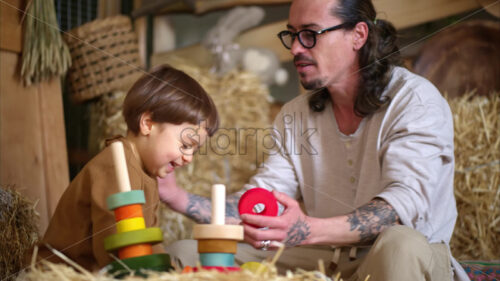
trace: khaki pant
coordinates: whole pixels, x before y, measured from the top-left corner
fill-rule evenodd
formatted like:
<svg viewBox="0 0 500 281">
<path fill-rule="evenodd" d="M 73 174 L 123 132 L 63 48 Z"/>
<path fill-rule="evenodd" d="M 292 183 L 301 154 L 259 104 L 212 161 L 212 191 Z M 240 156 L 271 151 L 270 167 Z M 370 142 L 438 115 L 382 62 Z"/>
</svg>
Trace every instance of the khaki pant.
<svg viewBox="0 0 500 281">
<path fill-rule="evenodd" d="M 286 249 L 278 261 L 276 265 L 280 273 L 290 270 L 295 271 L 298 267 L 309 271 L 318 269 L 318 260 L 323 260 L 328 276 L 335 276 L 339 271 L 343 280 L 356 281 L 364 281 L 369 274 L 369 281 L 376 281 L 403 280 L 407 281 L 416 280 L 425 280 L 448 281 L 452 280 L 450 256 L 447 246 L 443 244 L 430 244 L 422 234 L 406 226 L 394 226 L 381 233 L 371 248 L 359 248 L 355 258 L 349 258 L 350 247 L 341 248 L 336 268 L 331 266 L 334 259 L 335 252 L 331 247 L 321 246 L 303 246 Z M 198 259 L 196 240 L 182 240 L 167 246 L 167 252 L 175 259 L 179 260 L 181 267 L 186 265 L 195 266 Z M 239 265 L 249 261 L 261 261 L 267 258 L 272 258 L 276 252 L 258 250 L 247 244 L 240 243 L 234 261 Z"/>
</svg>

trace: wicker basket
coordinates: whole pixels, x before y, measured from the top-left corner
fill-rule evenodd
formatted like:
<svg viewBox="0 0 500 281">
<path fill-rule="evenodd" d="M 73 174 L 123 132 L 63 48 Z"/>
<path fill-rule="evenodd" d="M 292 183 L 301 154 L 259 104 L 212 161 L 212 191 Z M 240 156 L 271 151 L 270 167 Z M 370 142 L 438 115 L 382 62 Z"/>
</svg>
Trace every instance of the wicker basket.
<svg viewBox="0 0 500 281">
<path fill-rule="evenodd" d="M 137 37 L 135 33 L 132 29 L 131 20 L 126 16 L 120 15 L 90 22 L 74 29 L 63 36 L 69 47 L 72 59 L 72 65 L 68 73 L 71 86 L 71 95 L 75 102 L 82 102 L 116 90 L 128 90 L 128 87 L 139 78 L 142 73 L 140 67 L 138 49 Z"/>
</svg>

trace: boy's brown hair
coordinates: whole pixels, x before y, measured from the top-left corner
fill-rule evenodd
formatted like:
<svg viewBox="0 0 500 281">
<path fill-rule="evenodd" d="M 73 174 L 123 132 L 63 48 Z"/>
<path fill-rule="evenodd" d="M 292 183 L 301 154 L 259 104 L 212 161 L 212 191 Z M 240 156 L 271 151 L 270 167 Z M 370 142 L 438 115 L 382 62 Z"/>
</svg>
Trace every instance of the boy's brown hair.
<svg viewBox="0 0 500 281">
<path fill-rule="evenodd" d="M 162 65 L 155 68 L 150 72 L 142 76 L 132 87 L 127 94 L 123 104 L 123 114 L 129 130 L 137 135 L 139 132 L 139 124 L 142 113 L 150 112 L 153 122 L 164 123 L 168 123 L 179 125 L 185 122 L 197 125 L 206 120 L 206 130 L 208 135 L 212 136 L 218 128 L 219 122 L 218 114 L 215 106 L 212 100 L 203 88 L 195 80 L 185 73 L 168 65 Z"/>
</svg>

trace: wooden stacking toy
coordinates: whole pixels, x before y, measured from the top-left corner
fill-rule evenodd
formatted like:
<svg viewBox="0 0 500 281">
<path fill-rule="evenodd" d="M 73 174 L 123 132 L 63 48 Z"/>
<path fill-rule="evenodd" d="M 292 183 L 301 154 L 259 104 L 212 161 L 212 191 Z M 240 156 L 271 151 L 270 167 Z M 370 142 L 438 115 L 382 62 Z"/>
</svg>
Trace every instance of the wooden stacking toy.
<svg viewBox="0 0 500 281">
<path fill-rule="evenodd" d="M 198 251 L 200 258 L 200 262 L 203 268 L 208 269 L 215 269 L 221 271 L 226 271 L 239 270 L 239 267 L 235 267 L 234 256 L 237 250 L 237 242 L 243 240 L 244 234 L 242 225 L 225 225 L 225 202 L 226 190 L 224 185 L 220 184 L 216 184 L 212 186 L 212 215 L 210 224 L 198 224 L 193 227 L 193 238 L 198 240 Z"/>
<path fill-rule="evenodd" d="M 272 192 L 260 187 L 255 187 L 245 192 L 241 197 L 238 204 L 238 210 L 240 215 L 249 213 L 248 214 L 268 216 L 277 216 L 278 212 L 278 203 Z"/>
<path fill-rule="evenodd" d="M 122 263 L 140 275 L 140 270 L 145 269 L 159 271 L 166 271 L 172 268 L 170 262 L 170 258 L 168 254 L 153 254 L 152 245 L 161 242 L 163 238 L 161 229 L 156 227 L 146 228 L 142 210 L 142 205 L 146 203 L 143 190 L 131 190 L 128 174 L 123 146 L 121 142 L 118 141 L 111 144 L 120 193 L 111 194 L 107 199 L 107 205 L 109 210 L 113 210 L 115 216 L 117 233 L 109 236 L 104 239 L 104 246 L 107 252 L 118 251 L 118 256 Z M 107 266 L 108 272 L 116 274 L 129 273 L 121 263 L 116 261 Z"/>
</svg>

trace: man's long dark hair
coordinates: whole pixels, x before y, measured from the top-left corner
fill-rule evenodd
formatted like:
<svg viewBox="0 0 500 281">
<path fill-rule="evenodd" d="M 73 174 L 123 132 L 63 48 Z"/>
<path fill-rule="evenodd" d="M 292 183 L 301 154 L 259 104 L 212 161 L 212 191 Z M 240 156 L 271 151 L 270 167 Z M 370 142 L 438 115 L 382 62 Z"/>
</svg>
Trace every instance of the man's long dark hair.
<svg viewBox="0 0 500 281">
<path fill-rule="evenodd" d="M 397 33 L 393 25 L 389 22 L 384 20 L 376 19 L 376 12 L 371 0 L 338 0 L 338 5 L 334 6 L 331 11 L 332 16 L 339 17 L 344 23 L 348 23 L 347 30 L 353 29 L 358 22 L 364 22 L 368 25 L 369 31 L 367 40 L 364 45 L 359 51 L 359 69 L 361 78 L 354 108 L 355 113 L 362 117 L 367 116 L 373 113 L 383 106 L 389 103 L 390 99 L 381 96 L 390 79 L 390 72 L 391 66 L 400 64 L 400 54 L 397 45 Z M 326 101 L 330 98 L 329 94 L 326 89 L 315 92 L 311 97 L 309 101 L 309 105 L 313 111 L 320 112 L 324 110 Z"/>
</svg>

